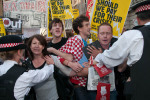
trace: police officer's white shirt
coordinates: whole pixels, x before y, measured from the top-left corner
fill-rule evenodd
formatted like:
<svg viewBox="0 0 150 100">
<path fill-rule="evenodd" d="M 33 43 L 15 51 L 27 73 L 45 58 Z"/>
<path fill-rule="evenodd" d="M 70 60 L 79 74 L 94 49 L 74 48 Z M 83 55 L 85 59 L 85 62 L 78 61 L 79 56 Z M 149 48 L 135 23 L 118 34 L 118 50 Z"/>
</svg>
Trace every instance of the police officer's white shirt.
<svg viewBox="0 0 150 100">
<path fill-rule="evenodd" d="M 141 57 L 143 53 L 143 50 L 144 42 L 142 33 L 138 30 L 131 30 L 124 32 L 122 36 L 120 36 L 118 40 L 108 49 L 110 50 L 105 50 L 101 55 L 101 53 L 96 56 L 95 61 L 99 62 L 106 65 L 108 68 L 116 66 L 121 64 L 126 59 L 124 58 L 128 58 L 127 63 L 127 65 L 131 66 L 137 62 Z M 150 22 L 149 22 L 144 25 L 150 25 Z"/>
<path fill-rule="evenodd" d="M 17 100 L 24 100 L 24 96 L 28 94 L 30 90 L 30 87 L 35 85 L 40 82 L 42 82 L 48 78 L 54 71 L 54 66 L 52 65 L 48 65 L 46 64 L 43 69 L 29 70 L 28 72 L 24 72 L 17 80 L 15 84 L 14 91 L 14 95 Z M 1 65 L 0 66 L 0 76 L 1 76 L 7 72 L 14 64 L 19 64 L 16 62 L 11 60 L 7 60 Z"/>
</svg>

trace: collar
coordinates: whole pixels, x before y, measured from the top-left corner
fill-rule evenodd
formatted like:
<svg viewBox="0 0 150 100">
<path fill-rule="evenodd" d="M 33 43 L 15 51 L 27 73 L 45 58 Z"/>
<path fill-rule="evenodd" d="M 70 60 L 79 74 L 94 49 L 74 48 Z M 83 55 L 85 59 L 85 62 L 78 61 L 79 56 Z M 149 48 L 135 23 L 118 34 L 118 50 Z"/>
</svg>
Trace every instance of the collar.
<svg viewBox="0 0 150 100">
<path fill-rule="evenodd" d="M 14 64 L 19 64 L 15 61 L 11 60 L 5 60 L 3 64 L 1 65 L 0 66 L 0 76 L 6 73 L 10 68 L 14 66 Z"/>
<path fill-rule="evenodd" d="M 14 64 L 18 64 L 16 61 L 12 60 L 7 60 L 3 62 L 5 63 L 9 63 Z"/>
<path fill-rule="evenodd" d="M 80 35 L 76 35 L 78 39 L 79 38 L 82 42 L 82 37 Z"/>
<path fill-rule="evenodd" d="M 150 22 L 145 23 L 147 24 L 143 24 L 146 25 L 150 25 Z"/>
</svg>

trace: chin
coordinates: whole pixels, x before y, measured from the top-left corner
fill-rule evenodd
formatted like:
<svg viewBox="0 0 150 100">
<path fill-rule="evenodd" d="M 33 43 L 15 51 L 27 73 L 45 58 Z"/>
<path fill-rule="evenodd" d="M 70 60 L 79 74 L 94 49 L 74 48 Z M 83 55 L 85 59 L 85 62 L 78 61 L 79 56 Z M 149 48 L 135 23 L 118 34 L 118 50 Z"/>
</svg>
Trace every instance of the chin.
<svg viewBox="0 0 150 100">
<path fill-rule="evenodd" d="M 103 45 L 108 45 L 109 43 L 104 42 Z"/>
<path fill-rule="evenodd" d="M 61 34 L 57 34 L 57 35 L 54 36 L 56 37 L 61 37 Z"/>
</svg>

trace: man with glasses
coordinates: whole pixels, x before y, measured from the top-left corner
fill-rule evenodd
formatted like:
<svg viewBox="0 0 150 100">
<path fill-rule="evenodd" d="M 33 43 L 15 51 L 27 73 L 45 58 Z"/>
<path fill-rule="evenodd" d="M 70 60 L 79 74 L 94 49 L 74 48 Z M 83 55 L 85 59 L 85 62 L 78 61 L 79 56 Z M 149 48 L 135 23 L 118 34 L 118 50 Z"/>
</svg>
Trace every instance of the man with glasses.
<svg viewBox="0 0 150 100">
<path fill-rule="evenodd" d="M 87 56 L 90 55 L 91 55 L 95 58 L 98 54 L 105 50 L 109 49 L 109 47 L 118 39 L 114 38 L 113 37 L 113 30 L 111 25 L 107 23 L 102 23 L 98 28 L 98 33 L 97 35 L 99 40 L 98 40 L 94 42 L 89 46 L 88 45 L 87 52 L 88 53 Z M 111 84 L 110 95 L 110 100 L 117 100 L 117 95 L 115 85 L 115 81 L 114 68 L 111 69 L 112 71 L 113 72 L 108 75 L 105 76 L 108 77 L 104 79 L 108 79 L 105 81 L 107 81 Z M 96 99 L 96 93 L 97 93 L 95 90 L 95 96 L 93 93 L 93 97 L 94 95 Z M 100 48 L 95 48 L 98 47 Z"/>
</svg>

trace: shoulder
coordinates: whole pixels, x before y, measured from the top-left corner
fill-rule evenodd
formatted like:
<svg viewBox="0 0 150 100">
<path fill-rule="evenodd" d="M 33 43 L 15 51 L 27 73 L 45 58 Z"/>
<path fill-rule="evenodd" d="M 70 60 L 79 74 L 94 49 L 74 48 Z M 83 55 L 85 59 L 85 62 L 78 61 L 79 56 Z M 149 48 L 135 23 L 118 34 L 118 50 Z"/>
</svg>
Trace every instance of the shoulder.
<svg viewBox="0 0 150 100">
<path fill-rule="evenodd" d="M 47 43 L 47 46 L 50 47 L 52 47 L 50 46 L 54 44 L 50 41 L 50 42 Z"/>
<path fill-rule="evenodd" d="M 63 36 L 62 41 L 67 41 L 68 39 L 69 38 L 64 38 Z"/>
<path fill-rule="evenodd" d="M 114 38 L 114 36 L 111 40 L 110 46 L 111 45 L 112 47 L 113 43 L 115 43 L 118 39 L 119 38 Z"/>
<path fill-rule="evenodd" d="M 69 38 L 65 38 L 63 37 L 60 42 L 62 43 L 66 43 L 68 39 Z"/>
<path fill-rule="evenodd" d="M 76 35 L 76 36 L 69 38 L 67 42 L 76 42 L 80 41 L 81 43 L 82 39 L 80 39 L 80 37 Z"/>
<path fill-rule="evenodd" d="M 123 37 L 127 39 L 134 39 L 143 38 L 141 31 L 137 30 L 131 30 L 124 32 L 122 36 L 120 37 Z"/>
</svg>

